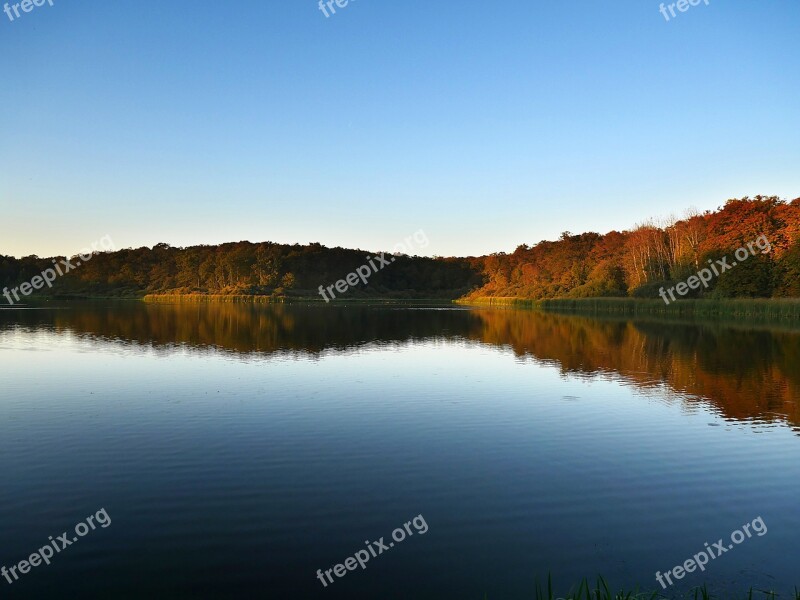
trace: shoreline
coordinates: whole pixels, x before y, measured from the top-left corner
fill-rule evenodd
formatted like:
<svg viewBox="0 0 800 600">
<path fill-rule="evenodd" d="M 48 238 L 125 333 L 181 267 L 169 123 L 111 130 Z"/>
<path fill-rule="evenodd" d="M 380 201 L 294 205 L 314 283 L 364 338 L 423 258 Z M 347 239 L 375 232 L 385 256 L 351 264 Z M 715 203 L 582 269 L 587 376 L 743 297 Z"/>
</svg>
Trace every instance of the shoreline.
<svg viewBox="0 0 800 600">
<path fill-rule="evenodd" d="M 437 298 L 367 297 L 342 298 L 326 302 L 317 296 L 274 296 L 250 294 L 151 294 L 119 296 L 66 294 L 30 297 L 26 303 L 1 308 L 18 308 L 39 306 L 57 301 L 95 302 L 100 301 L 127 302 L 142 302 L 150 304 L 195 304 L 214 303 L 243 304 L 306 304 L 339 306 L 379 304 L 396 305 L 430 305 L 537 310 L 546 313 L 569 314 L 588 316 L 644 317 L 667 321 L 684 320 L 722 321 L 731 319 L 758 322 L 800 324 L 800 298 L 740 299 L 685 299 L 667 305 L 661 300 L 618 297 L 610 298 L 559 298 L 535 300 L 518 297 Z"/>
<path fill-rule="evenodd" d="M 745 299 L 693 299 L 681 300 L 667 305 L 661 300 L 626 298 L 583 298 L 579 299 L 561 298 L 536 300 L 504 297 L 502 298 L 484 297 L 467 300 L 456 300 L 460 304 L 469 304 L 480 306 L 535 309 L 546 312 L 585 315 L 653 316 L 671 319 L 678 318 L 705 318 L 709 319 L 728 318 L 763 319 L 785 321 L 800 321 L 800 299 L 793 298 Z"/>
</svg>

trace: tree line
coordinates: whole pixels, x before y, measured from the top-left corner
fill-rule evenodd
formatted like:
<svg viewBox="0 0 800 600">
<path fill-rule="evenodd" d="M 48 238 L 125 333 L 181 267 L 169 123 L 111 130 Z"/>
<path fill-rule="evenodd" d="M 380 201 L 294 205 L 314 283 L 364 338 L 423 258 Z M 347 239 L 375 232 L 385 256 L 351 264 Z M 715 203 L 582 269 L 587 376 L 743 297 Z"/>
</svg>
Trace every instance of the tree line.
<svg viewBox="0 0 800 600">
<path fill-rule="evenodd" d="M 535 299 L 566 297 L 634 297 L 657 298 L 660 288 L 673 286 L 696 274 L 715 260 L 733 256 L 735 251 L 764 235 L 772 248 L 766 255 L 760 252 L 711 281 L 708 287 L 692 291 L 690 296 L 721 298 L 744 297 L 759 298 L 800 296 L 800 198 L 787 202 L 775 197 L 731 199 L 716 211 L 688 211 L 683 217 L 642 223 L 628 231 L 613 231 L 606 234 L 586 233 L 575 235 L 565 231 L 557 241 L 545 241 L 531 247 L 522 244 L 512 254 L 498 253 L 479 260 L 486 283 L 470 293 L 470 297 L 517 297 Z"/>
<path fill-rule="evenodd" d="M 753 257 L 715 278 L 707 288 L 692 291 L 693 297 L 800 297 L 800 198 L 789 202 L 773 197 L 732 199 L 716 211 L 692 212 L 660 222 L 648 221 L 626 231 L 613 231 L 606 234 L 564 232 L 558 240 L 519 246 L 514 252 L 464 258 L 432 258 L 400 255 L 392 264 L 374 275 L 366 286 L 358 286 L 345 297 L 443 298 L 514 297 L 536 299 L 563 297 L 658 297 L 658 289 L 686 280 L 712 261 L 728 256 L 763 235 L 769 240 L 771 252 Z M 333 284 L 366 263 L 374 253 L 342 248 L 329 248 L 316 243 L 305 245 L 241 242 L 180 248 L 163 243 L 154 246 L 100 253 L 57 280 L 49 294 L 134 297 L 146 294 L 238 294 L 286 297 L 318 297 L 318 287 Z M 0 286 L 15 287 L 53 266 L 53 259 L 34 256 L 18 258 L 0 255 Z"/>
<path fill-rule="evenodd" d="M 57 280 L 49 293 L 80 296 L 134 297 L 151 294 L 263 295 L 281 297 L 318 297 L 318 287 L 334 283 L 368 262 L 376 253 L 340 248 L 328 248 L 317 243 L 303 245 L 240 242 L 180 248 L 161 243 L 154 246 L 98 253 Z M 356 287 L 348 297 L 443 298 L 458 298 L 483 282 L 481 276 L 465 259 L 413 257 L 403 255 L 370 278 L 369 285 Z M 11 287 L 27 281 L 53 265 L 52 258 L 0 256 L 0 285 Z"/>
</svg>

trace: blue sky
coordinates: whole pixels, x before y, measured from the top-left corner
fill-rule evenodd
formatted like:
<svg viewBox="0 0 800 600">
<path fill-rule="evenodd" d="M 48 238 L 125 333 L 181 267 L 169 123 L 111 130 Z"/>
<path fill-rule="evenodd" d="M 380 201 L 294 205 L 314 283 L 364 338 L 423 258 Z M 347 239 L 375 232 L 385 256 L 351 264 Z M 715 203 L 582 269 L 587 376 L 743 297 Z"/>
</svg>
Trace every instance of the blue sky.
<svg viewBox="0 0 800 600">
<path fill-rule="evenodd" d="M 358 0 L 326 19 L 315 0 L 214 2 L 179 0 L 160 2 L 53 0 L 12 21 L 0 12 L 0 254 L 47 256 L 73 252 L 108 234 L 120 248 L 167 242 L 178 246 L 250 239 L 386 250 L 421 228 L 431 242 L 423 254 L 478 255 L 555 238 L 562 232 L 623 230 L 649 217 L 716 208 L 728 198 L 759 194 L 800 197 L 800 4 L 795 0 L 709 0 L 666 22 L 653 0 L 542 2 L 523 0 L 457 2 Z"/>
</svg>

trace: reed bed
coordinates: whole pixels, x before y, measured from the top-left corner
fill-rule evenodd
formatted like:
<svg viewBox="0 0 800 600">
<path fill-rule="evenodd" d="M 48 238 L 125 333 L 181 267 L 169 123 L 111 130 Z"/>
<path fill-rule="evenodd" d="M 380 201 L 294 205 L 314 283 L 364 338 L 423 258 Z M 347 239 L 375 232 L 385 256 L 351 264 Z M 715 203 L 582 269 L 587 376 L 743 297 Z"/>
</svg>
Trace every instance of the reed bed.
<svg viewBox="0 0 800 600">
<path fill-rule="evenodd" d="M 732 318 L 754 320 L 800 321 L 800 299 L 724 299 L 682 300 L 666 304 L 661 300 L 625 298 L 585 298 L 578 299 L 562 298 L 539 300 L 502 297 L 504 298 L 479 298 L 467 303 L 483 305 L 542 309 L 546 311 L 594 315 L 655 316 L 678 317 Z"/>
<path fill-rule="evenodd" d="M 556 299 L 540 301 L 536 306 L 548 311 L 573 312 L 589 314 L 664 315 L 662 316 L 733 318 L 780 320 L 800 320 L 800 299 L 731 299 L 709 300 L 685 300 L 673 302 L 668 305 L 661 300 L 646 300 L 627 298 L 591 298 L 589 299 Z"/>
<path fill-rule="evenodd" d="M 281 297 L 275 297 L 259 295 L 236 295 L 214 294 L 148 294 L 143 297 L 144 301 L 150 303 L 167 303 L 171 304 L 178 303 L 229 303 L 274 304 L 285 303 L 288 299 Z"/>
<path fill-rule="evenodd" d="M 535 584 L 535 600 L 656 600 L 665 597 L 657 591 L 649 592 L 643 592 L 637 589 L 627 592 L 623 590 L 617 591 L 612 590 L 602 576 L 598 576 L 595 583 L 591 584 L 588 579 L 584 579 L 577 587 L 573 586 L 566 596 L 557 596 L 553 589 L 552 580 L 549 575 L 545 586 L 538 580 Z M 750 588 L 748 592 L 740 596 L 720 595 L 712 594 L 705 585 L 692 589 L 688 597 L 694 600 L 779 600 L 784 597 L 790 600 L 800 600 L 800 591 L 796 587 L 793 593 L 788 596 L 780 596 L 774 592 Z"/>
</svg>

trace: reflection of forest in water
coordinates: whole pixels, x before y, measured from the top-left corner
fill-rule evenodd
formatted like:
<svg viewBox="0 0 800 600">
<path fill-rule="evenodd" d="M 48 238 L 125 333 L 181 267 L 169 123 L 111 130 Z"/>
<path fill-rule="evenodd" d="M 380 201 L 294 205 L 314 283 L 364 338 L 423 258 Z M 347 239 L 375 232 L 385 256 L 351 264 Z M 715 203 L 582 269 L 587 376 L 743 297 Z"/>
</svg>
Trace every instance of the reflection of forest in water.
<svg viewBox="0 0 800 600">
<path fill-rule="evenodd" d="M 738 419 L 786 419 L 794 425 L 800 424 L 797 400 L 800 387 L 800 332 L 778 330 L 734 328 L 712 325 L 681 324 L 672 322 L 609 320 L 514 310 L 421 309 L 392 306 L 365 306 L 201 304 L 154 305 L 130 302 L 107 305 L 77 303 L 60 310 L 0 311 L 0 331 L 15 326 L 70 332 L 97 340 L 108 340 L 165 349 L 177 345 L 194 348 L 216 348 L 241 354 L 260 355 L 291 351 L 314 354 L 327 350 L 349 350 L 371 343 L 402 344 L 433 339 L 464 339 L 511 348 L 517 356 L 556 363 L 563 372 L 588 375 L 615 374 L 644 389 L 666 384 L 680 394 L 708 398 L 727 417 Z"/>
<path fill-rule="evenodd" d="M 514 311 L 478 311 L 484 322 L 482 341 L 494 344 L 510 344 L 516 354 L 556 362 L 564 373 L 589 374 L 614 373 L 641 388 L 653 388 L 665 384 L 680 394 L 705 398 L 713 403 L 724 416 L 735 419 L 787 420 L 795 426 L 800 425 L 800 411 L 797 400 L 800 389 L 800 332 L 749 329 L 658 321 L 599 320 L 594 318 Z"/>
</svg>

